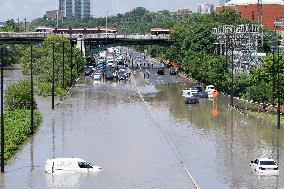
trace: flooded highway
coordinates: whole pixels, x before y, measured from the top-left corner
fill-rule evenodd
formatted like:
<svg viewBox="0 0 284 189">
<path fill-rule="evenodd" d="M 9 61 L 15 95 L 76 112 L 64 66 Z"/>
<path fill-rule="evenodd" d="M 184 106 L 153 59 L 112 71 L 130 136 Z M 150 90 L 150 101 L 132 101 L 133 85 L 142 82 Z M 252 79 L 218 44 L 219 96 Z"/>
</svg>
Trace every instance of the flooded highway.
<svg viewBox="0 0 284 189">
<path fill-rule="evenodd" d="M 187 87 L 190 83 L 173 84 L 182 79 L 178 76 L 159 76 L 153 71 L 149 70 L 150 76 L 148 80 L 143 78 L 143 70 L 136 70 L 135 81 L 118 82 L 114 81 L 93 81 L 90 77 L 82 78 L 75 86 L 67 97 L 52 111 L 50 98 L 38 98 L 39 109 L 44 115 L 43 124 L 32 138 L 24 144 L 22 148 L 12 159 L 7 162 L 6 173 L 0 175 L 0 188 L 6 189 L 17 188 L 76 188 L 80 189 L 103 188 L 170 188 L 194 188 L 194 184 L 186 173 L 184 168 L 188 169 L 190 173 L 201 189 L 241 188 L 283 188 L 284 182 L 283 129 L 275 130 L 271 123 L 248 117 L 228 108 L 228 98 L 224 96 L 218 97 L 217 101 L 202 99 L 198 105 L 186 105 L 180 90 Z M 44 172 L 46 158 L 79 157 L 103 168 L 103 172 L 97 175 L 91 174 L 79 174 L 51 175 Z M 262 156 L 274 158 L 279 164 L 279 176 L 257 176 L 250 170 L 249 161 Z M 216 107 L 220 113 L 216 116 L 212 116 L 212 111 Z M 170 84 L 160 84 L 165 82 Z"/>
</svg>

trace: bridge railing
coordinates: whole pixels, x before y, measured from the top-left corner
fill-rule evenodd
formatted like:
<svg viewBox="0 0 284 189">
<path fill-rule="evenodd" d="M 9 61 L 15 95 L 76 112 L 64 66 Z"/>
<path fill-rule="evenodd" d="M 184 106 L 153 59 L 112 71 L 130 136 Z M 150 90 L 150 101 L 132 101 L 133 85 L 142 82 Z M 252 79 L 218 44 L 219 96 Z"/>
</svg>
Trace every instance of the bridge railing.
<svg viewBox="0 0 284 189">
<path fill-rule="evenodd" d="M 131 34 L 127 35 L 121 34 L 107 34 L 103 33 L 97 34 L 71 34 L 71 35 L 67 33 L 59 34 L 55 34 L 44 32 L 0 32 L 0 39 L 7 38 L 44 38 L 50 35 L 58 35 L 74 39 L 80 38 L 89 39 L 115 39 L 124 40 L 122 39 L 129 40 L 170 40 L 170 36 L 168 35 L 157 35 L 159 36 L 147 34 L 145 35 L 137 35 Z"/>
</svg>

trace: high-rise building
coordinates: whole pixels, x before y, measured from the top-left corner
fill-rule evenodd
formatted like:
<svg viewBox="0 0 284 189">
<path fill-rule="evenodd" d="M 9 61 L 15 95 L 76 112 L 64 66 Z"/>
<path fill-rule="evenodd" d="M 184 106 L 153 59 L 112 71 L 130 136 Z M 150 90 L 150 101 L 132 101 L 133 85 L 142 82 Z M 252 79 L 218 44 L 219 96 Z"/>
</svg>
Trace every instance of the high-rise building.
<svg viewBox="0 0 284 189">
<path fill-rule="evenodd" d="M 85 18 L 89 18 L 91 14 L 90 13 L 90 0 L 83 0 L 83 17 Z"/>
<path fill-rule="evenodd" d="M 197 7 L 198 13 L 213 13 L 214 11 L 214 5 L 213 4 L 209 4 L 205 3 L 206 4 L 197 4 Z"/>
<path fill-rule="evenodd" d="M 80 19 L 82 18 L 82 0 L 74 0 L 74 18 L 79 20 Z"/>
<path fill-rule="evenodd" d="M 71 17 L 75 17 L 73 18 L 80 19 L 86 17 L 90 17 L 90 0 L 59 0 L 59 10 L 64 12 L 64 17 L 68 18 Z"/>
<path fill-rule="evenodd" d="M 219 0 L 219 6 L 224 6 L 225 4 L 226 3 L 230 1 L 231 0 Z"/>
<path fill-rule="evenodd" d="M 48 20 L 55 20 L 62 21 L 63 19 L 63 11 L 57 10 L 52 10 L 50 11 L 46 11 L 45 18 Z"/>
<path fill-rule="evenodd" d="M 192 13 L 192 11 L 188 8 L 183 8 L 185 9 L 180 9 L 177 11 L 177 15 L 188 15 Z"/>
<path fill-rule="evenodd" d="M 59 10 L 63 11 L 65 8 L 64 9 L 65 5 L 65 0 L 59 0 Z"/>
</svg>

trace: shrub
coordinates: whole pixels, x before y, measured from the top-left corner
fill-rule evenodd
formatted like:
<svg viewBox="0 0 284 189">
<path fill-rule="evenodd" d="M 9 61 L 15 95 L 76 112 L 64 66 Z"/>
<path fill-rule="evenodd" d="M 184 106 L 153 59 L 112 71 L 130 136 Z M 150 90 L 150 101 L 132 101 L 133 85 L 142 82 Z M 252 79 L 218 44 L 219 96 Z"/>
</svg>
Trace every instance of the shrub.
<svg viewBox="0 0 284 189">
<path fill-rule="evenodd" d="M 26 80 L 25 80 L 14 83 L 7 87 L 6 91 L 5 92 L 5 97 L 4 102 L 6 110 L 11 111 L 11 110 L 20 109 L 30 109 L 31 101 L 30 88 L 30 82 Z M 34 106 L 33 109 L 37 109 L 37 104 L 34 98 L 33 97 L 33 102 Z"/>
<path fill-rule="evenodd" d="M 16 152 L 21 144 L 25 141 L 30 134 L 30 111 L 28 110 L 14 110 L 12 111 L 5 111 L 4 115 L 5 143 L 4 156 L 6 160 L 16 153 Z M 40 125 L 42 120 L 42 116 L 40 112 L 36 111 L 34 111 L 34 129 L 35 129 Z"/>
</svg>

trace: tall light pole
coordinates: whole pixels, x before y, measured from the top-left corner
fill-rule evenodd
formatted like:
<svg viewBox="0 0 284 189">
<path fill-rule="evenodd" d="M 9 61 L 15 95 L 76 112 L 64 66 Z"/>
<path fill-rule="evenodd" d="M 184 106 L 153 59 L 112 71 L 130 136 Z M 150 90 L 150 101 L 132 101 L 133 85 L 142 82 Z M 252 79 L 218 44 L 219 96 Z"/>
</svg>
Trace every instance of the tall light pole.
<svg viewBox="0 0 284 189">
<path fill-rule="evenodd" d="M 59 24 L 58 21 L 59 23 L 58 18 L 58 10 L 56 10 L 56 17 L 57 29 Z"/>
<path fill-rule="evenodd" d="M 278 87 L 277 94 L 278 92 L 277 97 L 278 104 L 277 111 L 277 129 L 280 129 L 281 125 L 280 118 L 280 103 L 281 99 L 280 94 L 281 96 L 280 89 L 280 59 L 279 54 L 280 54 L 279 50 L 279 46 L 277 51 L 278 63 L 278 67 L 277 72 L 278 76 L 277 89 Z"/>
<path fill-rule="evenodd" d="M 26 24 L 27 26 L 26 18 L 24 18 L 24 23 L 25 33 L 26 31 Z"/>
<path fill-rule="evenodd" d="M 233 38 L 231 44 L 232 45 L 231 48 L 232 52 L 231 57 L 231 105 L 233 108 L 234 104 L 234 98 L 233 100 L 234 96 L 234 51 L 233 44 L 234 46 L 233 42 L 234 44 Z"/>
<path fill-rule="evenodd" d="M 52 110 L 54 110 L 54 97 L 55 93 L 54 89 L 55 91 L 55 85 L 54 87 L 55 81 L 55 75 L 54 71 L 55 71 L 54 69 L 55 65 L 54 67 L 55 62 L 54 51 L 55 45 L 53 42 L 52 47 Z"/>
<path fill-rule="evenodd" d="M 65 51 L 65 44 L 63 41 L 62 48 L 62 88 L 66 87 L 65 86 L 64 79 L 65 81 L 65 64 L 64 66 L 65 62 L 65 53 L 64 55 Z"/>
<path fill-rule="evenodd" d="M 32 130 L 34 130 L 33 127 L 34 129 L 33 123 L 34 119 L 33 114 L 34 107 L 33 98 L 34 97 L 33 90 L 33 47 L 31 43 L 30 46 L 30 72 L 31 76 L 30 77 L 31 93 L 30 96 L 31 94 L 30 110 L 30 131 L 33 136 L 34 131 Z"/>
<path fill-rule="evenodd" d="M 107 41 L 108 35 L 107 37 L 108 30 L 107 32 L 108 22 L 107 24 L 108 20 L 107 21 L 108 17 L 108 13 L 109 11 L 107 9 L 106 16 L 106 26 L 105 31 L 106 29 L 105 33 L 106 31 L 105 35 L 106 33 L 106 47 L 107 45 Z"/>
<path fill-rule="evenodd" d="M 4 93 L 3 86 L 3 72 L 4 56 L 3 58 L 4 54 L 4 50 L 5 49 L 1 48 L 1 172 L 4 173 L 4 112 L 3 107 L 4 109 L 3 94 Z"/>
<path fill-rule="evenodd" d="M 105 27 L 106 31 L 106 47 L 107 45 L 107 41 L 108 35 L 107 37 L 108 31 L 107 29 L 108 25 L 108 13 L 109 11 L 107 9 L 106 16 L 106 29 Z"/>
</svg>

